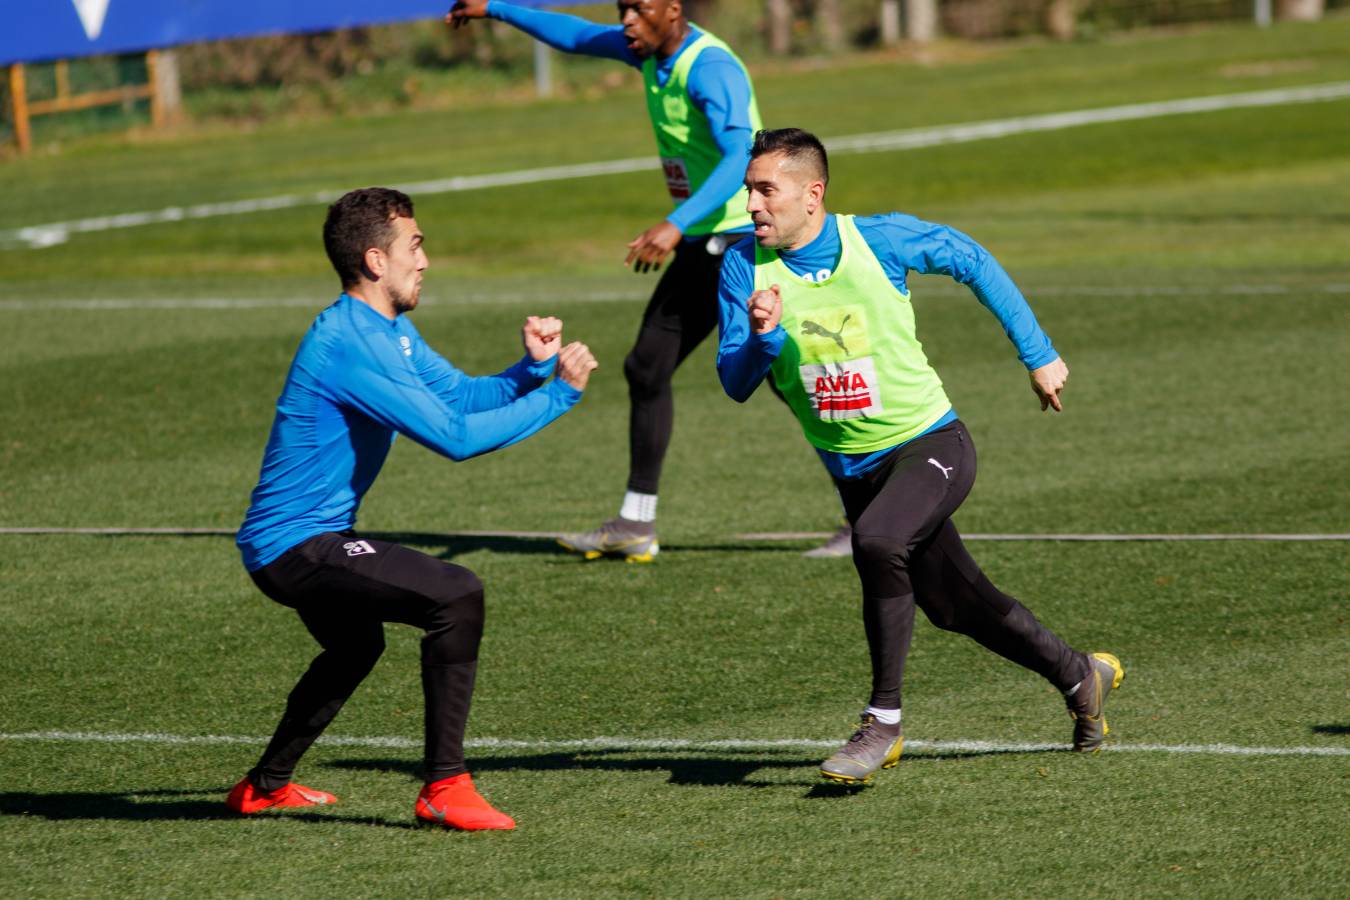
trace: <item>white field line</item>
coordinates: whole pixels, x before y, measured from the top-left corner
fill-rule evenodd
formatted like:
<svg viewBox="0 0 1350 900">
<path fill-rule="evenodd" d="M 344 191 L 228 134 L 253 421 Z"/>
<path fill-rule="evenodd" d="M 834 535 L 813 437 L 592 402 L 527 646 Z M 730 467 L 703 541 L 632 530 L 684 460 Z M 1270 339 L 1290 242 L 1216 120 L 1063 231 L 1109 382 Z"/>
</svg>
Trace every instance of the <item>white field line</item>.
<svg viewBox="0 0 1350 900">
<path fill-rule="evenodd" d="M 767 752 L 796 749 L 813 751 L 837 747 L 838 739 L 754 739 L 701 740 L 599 737 L 569 740 L 524 740 L 497 738 L 467 739 L 466 749 L 496 751 L 508 750 L 554 752 L 597 751 L 620 752 L 669 751 L 736 751 Z M 0 734 L 0 741 L 131 744 L 136 743 L 179 745 L 264 745 L 269 738 L 262 736 L 210 735 L 180 735 L 157 733 L 115 733 L 68 731 L 37 731 Z M 1181 745 L 1110 743 L 1104 749 L 1113 752 L 1247 756 L 1350 756 L 1349 747 L 1286 747 L 1244 746 L 1218 743 Z M 906 751 L 915 750 L 931 754 L 958 752 L 977 753 L 1026 753 L 1069 750 L 1069 744 L 961 740 L 933 741 L 906 739 Z M 318 742 L 327 746 L 396 749 L 421 749 L 422 740 L 406 737 L 358 737 L 324 736 Z"/>
<path fill-rule="evenodd" d="M 962 533 L 961 538 L 968 541 L 1048 541 L 1071 542 L 1174 542 L 1199 541 L 1350 541 L 1350 533 L 1102 533 Z M 732 535 L 736 540 L 757 541 L 819 540 L 831 536 L 825 532 L 758 532 Z"/>
<path fill-rule="evenodd" d="M 825 142 L 830 153 L 839 154 L 906 150 L 1081 126 L 1234 109 L 1337 100 L 1350 97 L 1350 81 L 1320 85 L 1191 98 L 1002 119 L 927 128 L 874 133 L 832 138 Z M 0 231 L 0 247 L 11 244 L 39 248 L 61 244 L 74 234 L 331 203 L 342 194 L 341 189 L 212 203 L 78 219 Z M 530 184 L 659 169 L 657 158 L 643 157 L 430 180 L 397 186 L 413 196 Z"/>
<path fill-rule="evenodd" d="M 0 312 L 46 311 L 195 310 L 205 311 L 286 308 L 319 308 L 328 298 L 319 297 L 289 298 L 219 298 L 204 298 L 12 299 L 0 299 Z M 1184 297 L 1221 291 L 1227 295 L 1279 296 L 1299 297 L 1315 294 L 1350 295 L 1350 283 L 1327 283 L 1310 285 L 1262 284 L 1226 284 L 1221 288 L 1179 285 L 1084 285 L 1024 286 L 1025 293 L 1034 297 L 1120 298 Z M 444 299 L 424 296 L 422 302 L 426 307 L 540 302 L 543 295 L 514 292 L 496 294 L 471 292 Z M 643 289 L 568 292 L 564 287 L 560 291 L 549 288 L 546 299 L 551 302 L 646 302 L 648 298 Z M 960 295 L 963 289 L 941 285 L 925 286 L 924 293 L 934 295 Z"/>
<path fill-rule="evenodd" d="M 1124 542 L 1251 541 L 1313 542 L 1321 541 L 1350 541 L 1350 533 L 1241 533 L 1237 534 L 1139 533 L 964 533 L 961 538 L 970 541 Z M 0 535 L 81 535 L 104 536 L 194 536 L 198 535 L 232 537 L 237 533 L 235 529 L 192 527 L 70 527 L 13 526 L 0 528 Z M 549 540 L 561 537 L 563 533 L 545 531 L 465 530 L 430 533 L 426 536 L 447 539 L 468 537 L 538 539 Z M 747 541 L 787 541 L 824 539 L 830 535 L 825 532 L 757 532 L 731 535 L 733 539 Z M 367 534 L 378 536 L 383 533 L 403 533 L 376 531 Z"/>
</svg>

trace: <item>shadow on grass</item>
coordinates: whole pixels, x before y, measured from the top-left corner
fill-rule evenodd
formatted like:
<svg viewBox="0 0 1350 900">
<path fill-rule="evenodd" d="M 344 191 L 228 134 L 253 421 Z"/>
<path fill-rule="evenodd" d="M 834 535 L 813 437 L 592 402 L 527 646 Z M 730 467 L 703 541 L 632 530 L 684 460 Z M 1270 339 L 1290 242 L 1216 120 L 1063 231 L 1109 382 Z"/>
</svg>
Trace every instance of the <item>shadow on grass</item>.
<svg viewBox="0 0 1350 900">
<path fill-rule="evenodd" d="M 1311 726 L 1312 732 L 1316 734 L 1331 735 L 1350 735 L 1350 725 L 1344 724 L 1316 724 Z"/>
<path fill-rule="evenodd" d="M 0 816 L 37 817 L 53 821 L 86 820 L 110 820 L 140 822 L 159 821 L 238 821 L 245 818 L 223 806 L 230 786 L 209 789 L 112 792 L 0 793 Z M 346 815 L 288 810 L 283 813 L 266 813 L 248 818 L 257 820 L 284 816 L 285 820 L 321 824 L 363 824 L 402 829 L 415 829 L 416 823 Z"/>
<path fill-rule="evenodd" d="M 717 755 L 634 755 L 633 750 L 597 750 L 559 751 L 530 754 L 474 756 L 469 766 L 474 773 L 500 771 L 592 771 L 610 773 L 667 771 L 672 785 L 765 789 L 772 788 L 796 790 L 809 786 L 808 798 L 840 798 L 852 796 L 862 787 L 822 782 L 818 773 L 824 753 L 805 758 L 793 757 L 768 758 L 758 753 L 741 757 L 724 752 Z M 398 773 L 420 780 L 422 771 L 420 761 L 392 758 L 350 758 L 328 761 L 325 765 L 343 769 Z M 963 750 L 913 754 L 905 757 L 904 766 L 990 756 L 1068 752 L 1053 748 L 1044 750 Z M 799 774 L 787 779 L 758 779 L 752 776 L 764 770 L 799 770 Z"/>
<path fill-rule="evenodd" d="M 455 534 L 403 531 L 357 531 L 358 535 L 397 543 L 423 551 L 445 560 L 479 551 L 513 555 L 547 555 L 582 563 L 579 558 L 560 547 L 552 536 L 500 534 Z M 663 555 L 702 552 L 775 553 L 798 553 L 812 545 L 803 543 L 741 542 L 713 542 L 662 544 Z M 222 532 L 212 532 L 164 530 L 150 534 L 138 532 L 104 534 L 99 536 L 110 539 L 159 537 L 208 539 L 233 541 L 233 535 Z M 623 562 L 618 559 L 596 561 L 600 564 Z"/>
</svg>

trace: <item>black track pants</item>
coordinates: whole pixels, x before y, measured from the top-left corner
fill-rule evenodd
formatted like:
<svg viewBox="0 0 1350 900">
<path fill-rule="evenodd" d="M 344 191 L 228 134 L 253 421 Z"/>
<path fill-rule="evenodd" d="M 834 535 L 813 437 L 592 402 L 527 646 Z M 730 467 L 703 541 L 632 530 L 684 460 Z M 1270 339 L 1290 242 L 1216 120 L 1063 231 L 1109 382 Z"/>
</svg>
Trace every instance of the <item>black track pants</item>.
<svg viewBox="0 0 1350 900">
<path fill-rule="evenodd" d="M 835 480 L 853 530 L 853 559 L 863 587 L 863 613 L 873 672 L 871 704 L 883 708 L 900 707 L 903 668 L 912 636 L 916 604 L 937 627 L 967 635 L 992 651 L 1049 679 L 1059 690 L 1067 690 L 1088 674 L 1088 660 L 1040 623 L 1025 606 L 996 588 L 973 561 L 950 518 L 971 490 L 976 474 L 975 447 L 963 424 L 958 421 L 900 447 L 881 466 L 859 479 Z"/>
<path fill-rule="evenodd" d="M 715 329 L 718 319 L 718 288 L 722 255 L 708 252 L 704 239 L 681 242 L 648 302 L 634 346 L 625 359 L 624 370 L 630 393 L 630 468 L 627 489 L 648 494 L 657 494 L 662 466 L 673 430 L 674 410 L 672 377 L 679 364 Z"/>
<path fill-rule="evenodd" d="M 320 735 L 375 664 L 384 649 L 383 622 L 398 622 L 422 629 L 421 663 L 425 710 L 425 776 L 427 783 L 464 772 L 463 737 L 472 695 L 484 618 L 483 586 L 470 570 L 389 542 L 345 534 L 325 533 L 303 542 L 251 576 L 269 598 L 294 609 L 322 649 L 291 692 L 284 715 L 251 777 L 259 788 L 270 791 L 288 782 L 301 756 Z"/>
</svg>

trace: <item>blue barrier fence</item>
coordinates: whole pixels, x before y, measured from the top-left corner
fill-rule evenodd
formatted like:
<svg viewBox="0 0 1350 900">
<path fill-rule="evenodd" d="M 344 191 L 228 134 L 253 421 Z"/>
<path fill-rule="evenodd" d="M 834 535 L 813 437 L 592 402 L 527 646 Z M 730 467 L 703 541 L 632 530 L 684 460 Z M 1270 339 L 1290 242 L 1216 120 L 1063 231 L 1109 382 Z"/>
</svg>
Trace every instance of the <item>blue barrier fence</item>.
<svg viewBox="0 0 1350 900">
<path fill-rule="evenodd" d="M 201 41 L 288 33 L 325 31 L 337 28 L 443 17 L 454 0 L 223 0 L 26 0 L 5 5 L 0 32 L 0 65 L 143 51 Z M 512 0 L 519 6 L 568 6 L 595 0 Z"/>
</svg>

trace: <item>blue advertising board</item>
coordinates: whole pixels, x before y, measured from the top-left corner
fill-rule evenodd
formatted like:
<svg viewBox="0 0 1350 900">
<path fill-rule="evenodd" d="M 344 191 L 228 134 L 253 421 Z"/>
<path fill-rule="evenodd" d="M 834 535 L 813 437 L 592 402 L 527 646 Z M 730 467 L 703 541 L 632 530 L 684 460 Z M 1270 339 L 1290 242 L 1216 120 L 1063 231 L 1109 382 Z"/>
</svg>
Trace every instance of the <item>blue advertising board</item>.
<svg viewBox="0 0 1350 900">
<path fill-rule="evenodd" d="M 0 9 L 0 65 L 96 55 L 136 52 L 200 41 L 285 33 L 327 31 L 334 28 L 443 17 L 454 0 L 231 0 L 16 0 Z M 569 6 L 586 0 L 512 0 L 519 6 Z"/>
</svg>

